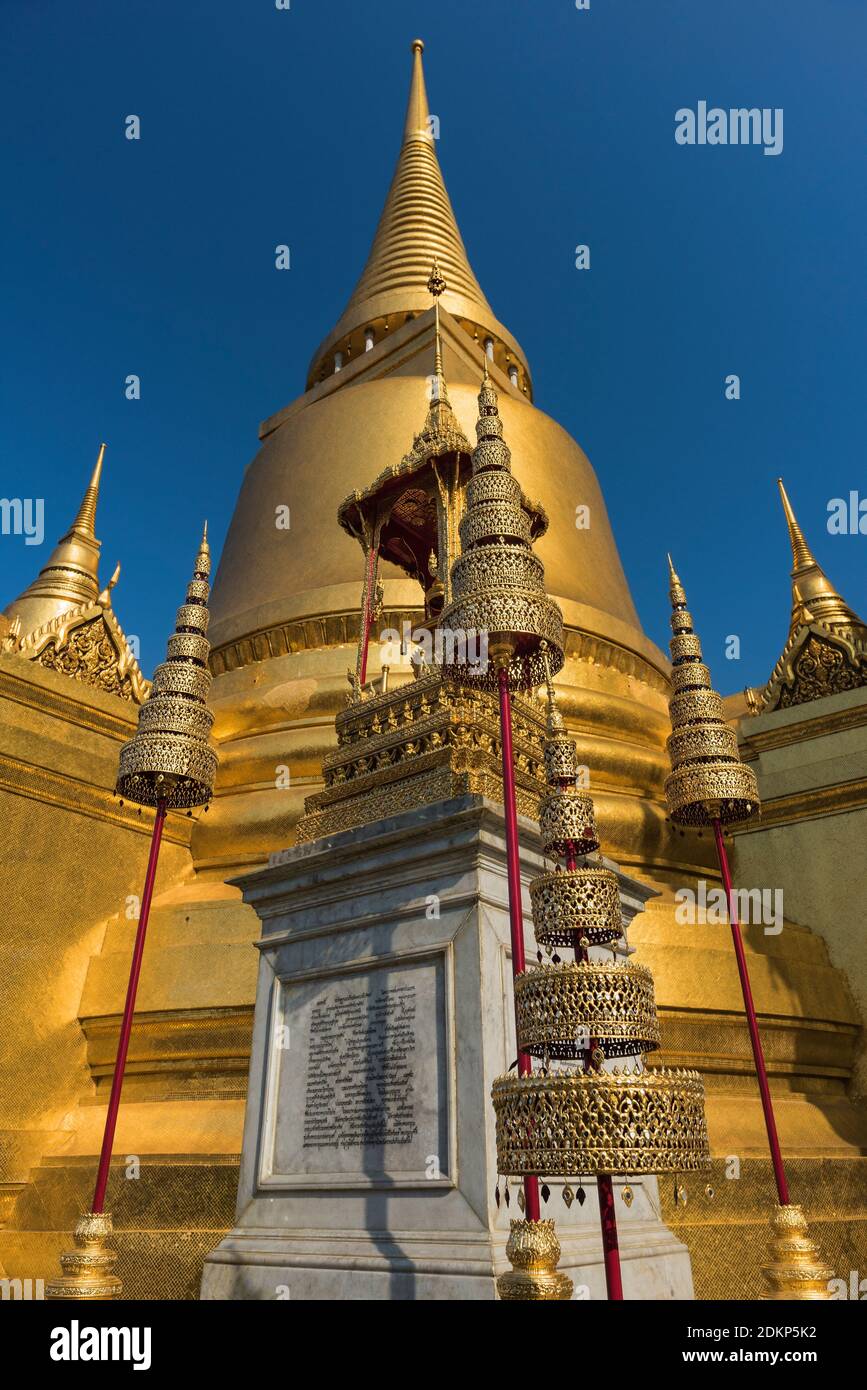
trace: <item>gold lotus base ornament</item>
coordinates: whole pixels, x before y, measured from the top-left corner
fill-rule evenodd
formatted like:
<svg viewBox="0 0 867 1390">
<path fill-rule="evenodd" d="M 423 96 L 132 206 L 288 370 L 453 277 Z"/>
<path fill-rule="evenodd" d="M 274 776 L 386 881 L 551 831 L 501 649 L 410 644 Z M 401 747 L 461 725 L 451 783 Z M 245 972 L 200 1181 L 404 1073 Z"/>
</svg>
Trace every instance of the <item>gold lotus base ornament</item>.
<svg viewBox="0 0 867 1390">
<path fill-rule="evenodd" d="M 806 1221 L 800 1205 L 775 1206 L 771 1221 L 772 1233 L 769 1250 L 770 1262 L 761 1268 L 768 1287 L 761 1297 L 766 1300 L 825 1301 L 832 1299 L 828 1283 L 834 1276 L 834 1271 L 823 1263 L 819 1250 L 809 1235 Z"/>
<path fill-rule="evenodd" d="M 50 1300 L 105 1301 L 120 1299 L 122 1292 L 122 1282 L 113 1272 L 118 1253 L 110 1241 L 112 1234 L 112 1218 L 110 1213 L 87 1212 L 81 1215 L 76 1225 L 73 1238 L 76 1249 L 61 1254 L 60 1261 L 64 1275 L 45 1284 L 45 1298 Z"/>
<path fill-rule="evenodd" d="M 552 1220 L 531 1221 L 524 1219 L 513 1219 L 505 1252 L 514 1268 L 497 1279 L 498 1296 L 504 1301 L 569 1301 L 573 1295 L 573 1282 L 567 1275 L 557 1270 L 561 1249 Z"/>
</svg>

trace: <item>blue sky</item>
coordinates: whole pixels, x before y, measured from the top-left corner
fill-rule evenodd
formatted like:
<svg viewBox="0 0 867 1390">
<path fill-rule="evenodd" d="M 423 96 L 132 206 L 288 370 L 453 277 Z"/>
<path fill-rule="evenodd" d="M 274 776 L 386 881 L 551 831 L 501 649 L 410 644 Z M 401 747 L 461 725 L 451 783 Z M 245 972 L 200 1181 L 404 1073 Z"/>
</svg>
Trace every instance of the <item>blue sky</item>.
<svg viewBox="0 0 867 1390">
<path fill-rule="evenodd" d="M 5 208 L 0 237 L 5 346 L 0 394 L 3 496 L 45 496 L 46 545 L 0 536 L 0 594 L 5 604 L 30 580 L 71 518 L 102 438 L 109 442 L 99 521 L 105 578 L 122 561 L 116 608 L 127 631 L 140 635 L 144 670 L 161 659 L 204 513 L 220 546 L 260 421 L 302 392 L 310 353 L 339 315 L 365 257 L 397 155 L 409 72 L 409 40 L 422 35 L 431 108 L 441 119 L 440 160 L 474 268 L 495 310 L 529 354 L 538 404 L 573 433 L 595 464 L 645 631 L 662 645 L 668 637 L 664 554 L 672 548 L 720 688 L 727 692 L 767 678 L 788 631 L 790 557 L 774 480 L 781 471 L 817 556 L 854 608 L 867 617 L 866 536 L 827 534 L 828 499 L 867 487 L 863 453 L 866 16 L 861 0 L 729 0 L 725 5 L 683 0 L 594 0 L 584 13 L 570 0 L 440 0 L 436 7 L 407 0 L 294 0 L 286 13 L 267 0 L 162 0 L 120 5 L 114 0 L 3 0 L 0 63 Z M 775 158 L 754 147 L 680 147 L 674 142 L 675 110 L 698 104 L 784 108 L 784 150 Z M 279 241 L 292 245 L 292 272 L 276 274 L 272 250 Z M 591 244 L 591 271 L 574 269 L 576 243 Z M 124 139 L 126 114 L 142 117 L 142 141 Z M 141 375 L 142 400 L 123 398 L 127 373 Z M 741 661 L 723 659 L 727 634 L 741 636 Z M 741 376 L 741 400 L 725 401 L 726 374 Z"/>
</svg>

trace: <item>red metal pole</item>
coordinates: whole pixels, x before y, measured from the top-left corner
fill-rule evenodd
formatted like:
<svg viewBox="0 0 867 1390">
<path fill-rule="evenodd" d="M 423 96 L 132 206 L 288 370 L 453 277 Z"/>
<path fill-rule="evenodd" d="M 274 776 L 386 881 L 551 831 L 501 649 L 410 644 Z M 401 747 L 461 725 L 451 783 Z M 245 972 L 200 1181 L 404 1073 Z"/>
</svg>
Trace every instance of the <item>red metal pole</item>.
<svg viewBox="0 0 867 1390">
<path fill-rule="evenodd" d="M 779 1205 L 789 1205 L 789 1191 L 776 1126 L 766 1067 L 751 989 L 741 933 L 736 911 L 731 875 L 720 820 L 715 817 L 713 827 L 718 859 L 729 908 L 730 923 L 751 1043 L 778 1195 Z"/>
<path fill-rule="evenodd" d="M 604 1262 L 608 1301 L 623 1301 L 622 1278 L 612 1176 L 600 1173 L 597 1177 L 597 1187 L 601 1222 Z M 567 870 L 574 870 L 577 866 L 577 858 L 571 844 L 565 860 Z M 589 951 L 576 945 L 575 950 L 576 961 L 589 960 Z M 590 1058 L 596 1041 L 591 1037 L 588 1042 L 587 1062 L 584 1068 L 589 1068 Z"/>
<path fill-rule="evenodd" d="M 368 559 L 367 582 L 365 588 L 365 603 L 362 618 L 360 638 L 361 644 L 360 683 L 362 687 L 366 679 L 368 652 L 368 644 L 373 598 L 373 580 L 376 552 L 373 542 L 371 542 Z"/>
<path fill-rule="evenodd" d="M 519 846 L 513 758 L 511 705 L 507 669 L 503 666 L 498 673 L 500 720 L 507 858 L 507 869 L 513 977 L 525 970 L 525 960 Z M 524 1178 L 525 1215 L 528 1220 L 540 1221 L 539 1185 L 537 1176 L 531 1175 Z M 533 1067 L 528 1053 L 518 1051 L 518 1074 L 524 1076 L 529 1075 Z"/>
<path fill-rule="evenodd" d="M 119 1036 L 113 1079 L 108 1105 L 103 1140 L 92 1206 L 93 1213 L 103 1212 L 119 1106 L 130 1038 L 136 996 L 142 962 L 147 927 L 161 840 L 166 814 L 166 801 L 162 798 L 157 804 L 146 875 L 122 1021 Z"/>
<path fill-rule="evenodd" d="M 607 1293 L 609 1301 L 623 1301 L 623 1294 L 613 1182 L 611 1175 L 599 1173 L 597 1177 L 597 1184 L 601 1223 Z"/>
</svg>

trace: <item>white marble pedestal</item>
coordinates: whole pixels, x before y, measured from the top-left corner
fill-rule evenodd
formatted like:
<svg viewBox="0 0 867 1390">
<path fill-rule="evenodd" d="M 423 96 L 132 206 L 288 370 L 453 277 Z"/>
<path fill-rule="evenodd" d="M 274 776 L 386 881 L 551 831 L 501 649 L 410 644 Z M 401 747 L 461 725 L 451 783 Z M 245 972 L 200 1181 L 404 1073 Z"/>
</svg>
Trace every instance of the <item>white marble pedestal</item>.
<svg viewBox="0 0 867 1390">
<path fill-rule="evenodd" d="M 491 1084 L 515 1056 L 503 808 L 471 794 L 281 852 L 269 868 L 239 881 L 262 921 L 261 955 L 236 1226 L 204 1262 L 203 1299 L 495 1299 L 495 1277 L 510 1267 L 504 1252 L 510 1217 L 519 1215 L 514 1184 L 510 1211 L 495 1203 L 496 1165 Z M 616 1201 L 626 1299 L 692 1298 L 688 1251 L 659 1220 L 656 1179 L 638 1178 L 631 1207 Z M 554 1217 L 563 1251 L 560 1266 L 575 1280 L 577 1298 L 605 1299 L 597 1197 L 590 1179 L 585 1203 L 566 1209 L 558 1181 L 542 1214 Z M 541 869 L 537 827 L 520 822 L 525 882 Z M 648 890 L 621 875 L 625 921 L 642 908 Z M 526 896 L 527 955 L 536 954 Z"/>
</svg>

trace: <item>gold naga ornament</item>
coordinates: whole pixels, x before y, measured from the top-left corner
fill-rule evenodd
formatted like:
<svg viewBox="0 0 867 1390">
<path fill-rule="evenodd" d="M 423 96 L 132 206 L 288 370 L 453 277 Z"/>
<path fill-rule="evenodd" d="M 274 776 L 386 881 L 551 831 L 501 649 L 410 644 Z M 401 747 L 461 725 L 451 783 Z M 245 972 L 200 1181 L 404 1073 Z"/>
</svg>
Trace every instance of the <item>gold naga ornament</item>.
<svg viewBox="0 0 867 1390">
<path fill-rule="evenodd" d="M 611 1176 L 704 1170 L 710 1165 L 702 1082 L 698 1072 L 645 1068 L 643 1056 L 659 1047 L 660 1036 L 652 977 L 647 969 L 626 959 L 618 880 L 613 870 L 590 859 L 600 848 L 592 798 L 577 786 L 577 751 L 556 706 L 552 682 L 548 674 L 548 722 L 544 750 L 549 789 L 541 804 L 540 821 L 544 853 L 557 867 L 529 883 L 539 964 L 517 975 L 514 980 L 518 1047 L 543 1062 L 540 1070 L 517 1077 L 513 1072 L 495 1080 L 492 1094 L 497 1123 L 498 1170 L 506 1175 L 597 1177 L 608 1299 L 623 1298 Z M 500 1280 L 501 1297 L 523 1298 L 522 1281 L 513 1273 Z M 611 962 L 590 959 L 590 947 L 609 947 L 615 955 Z M 634 1065 L 606 1067 L 607 1061 L 636 1058 Z M 562 961 L 556 951 L 571 947 L 575 961 Z M 563 1194 L 568 1206 L 575 1195 L 567 1182 Z M 627 1184 L 623 1196 L 629 1206 L 633 1195 Z M 560 1061 L 578 1065 L 561 1069 Z"/>
<path fill-rule="evenodd" d="M 166 661 L 156 668 L 149 696 L 140 709 L 137 733 L 121 749 L 116 791 L 121 797 L 157 811 L 155 819 L 115 1063 L 92 1206 L 77 1222 L 74 1234 L 74 1249 L 60 1255 L 63 1276 L 46 1282 L 45 1298 L 58 1300 L 101 1301 L 121 1298 L 122 1283 L 114 1271 L 118 1253 L 112 1244 L 112 1216 L 104 1210 L 107 1185 L 163 827 L 168 810 L 207 806 L 212 793 L 218 758 L 208 742 L 213 716 L 206 704 L 211 678 L 208 666 L 210 647 L 207 637 L 210 560 L 206 523 L 184 603 L 178 610 L 175 631 L 168 641 Z"/>
<path fill-rule="evenodd" d="M 771 1214 L 770 1261 L 762 1267 L 767 1286 L 764 1299 L 827 1300 L 832 1272 L 809 1237 L 801 1206 L 791 1203 L 738 917 L 723 829 L 724 825 L 743 823 L 758 816 L 761 810 L 755 773 L 741 763 L 736 734 L 726 723 L 722 699 L 712 687 L 710 671 L 703 660 L 700 640 L 695 631 L 684 588 L 668 555 L 672 637 L 670 644 L 673 694 L 669 704 L 673 732 L 667 741 L 672 770 L 664 785 L 672 822 L 683 827 L 711 826 L 729 910 L 729 919 L 779 1203 Z"/>
</svg>

